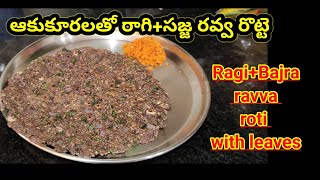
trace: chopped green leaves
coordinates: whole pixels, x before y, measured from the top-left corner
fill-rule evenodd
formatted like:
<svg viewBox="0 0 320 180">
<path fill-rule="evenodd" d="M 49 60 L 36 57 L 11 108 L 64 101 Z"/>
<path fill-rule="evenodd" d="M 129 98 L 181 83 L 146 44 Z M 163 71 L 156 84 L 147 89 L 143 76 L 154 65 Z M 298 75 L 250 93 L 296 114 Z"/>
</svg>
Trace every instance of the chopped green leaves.
<svg viewBox="0 0 320 180">
<path fill-rule="evenodd" d="M 63 77 L 64 76 L 64 72 L 62 70 L 58 70 L 60 71 L 56 74 L 59 76 Z"/>
<path fill-rule="evenodd" d="M 154 86 L 151 91 L 153 92 L 151 93 L 153 93 L 157 92 L 160 88 L 158 86 Z"/>
<path fill-rule="evenodd" d="M 3 114 L 6 118 L 7 116 L 8 115 L 10 110 L 6 108 L 3 110 Z"/>
<path fill-rule="evenodd" d="M 62 83 L 59 83 L 58 87 L 61 89 L 64 87 L 65 87 L 65 82 L 60 82 Z"/>
<path fill-rule="evenodd" d="M 54 96 L 49 96 L 49 100 L 53 101 L 54 100 Z"/>
<path fill-rule="evenodd" d="M 71 51 L 65 48 L 65 47 L 61 49 L 63 50 L 62 51 L 68 52 L 72 52 Z"/>
<path fill-rule="evenodd" d="M 96 71 L 100 72 L 104 72 L 104 68 L 103 67 L 99 67 L 95 69 L 97 70 Z"/>
<path fill-rule="evenodd" d="M 122 125 L 127 123 L 127 120 L 123 119 L 120 119 L 116 120 L 117 125 L 118 124 L 122 124 Z"/>
<path fill-rule="evenodd" d="M 125 96 L 121 96 L 120 99 L 123 100 L 127 99 L 127 97 Z"/>
<path fill-rule="evenodd" d="M 106 121 L 108 119 L 106 114 L 102 114 L 101 116 L 101 120 Z"/>
<path fill-rule="evenodd" d="M 72 63 L 74 66 L 77 61 L 77 58 L 76 57 L 72 57 Z"/>
<path fill-rule="evenodd" d="M 45 84 L 42 84 L 41 88 L 44 90 L 48 90 L 48 86 L 49 87 L 47 83 L 43 83 Z"/>
<path fill-rule="evenodd" d="M 69 110 L 71 111 L 66 112 L 66 116 L 69 117 L 73 117 L 76 113 L 78 111 L 74 110 Z"/>
<path fill-rule="evenodd" d="M 81 121 L 85 122 L 86 124 L 87 122 L 87 117 L 83 117 L 85 116 L 81 117 Z"/>
<path fill-rule="evenodd" d="M 94 139 L 96 141 L 100 141 L 98 142 L 102 141 L 102 138 L 95 136 Z"/>
<path fill-rule="evenodd" d="M 58 120 L 62 120 L 63 118 L 62 114 L 60 113 L 56 113 L 55 118 Z"/>
<path fill-rule="evenodd" d="M 92 124 L 90 124 L 89 127 L 90 130 L 94 129 L 94 125 Z"/>
<path fill-rule="evenodd" d="M 101 102 L 102 100 L 103 99 L 99 99 L 94 96 L 93 95 L 91 102 L 92 107 L 93 106 Z"/>
<path fill-rule="evenodd" d="M 107 141 L 109 140 L 109 137 L 100 137 L 97 136 L 93 137 L 94 140 L 98 142 Z"/>
<path fill-rule="evenodd" d="M 116 118 L 117 116 L 117 112 L 113 110 L 112 111 L 112 115 L 111 113 L 112 117 Z"/>
<path fill-rule="evenodd" d="M 139 142 L 135 141 L 133 141 L 133 143 L 132 148 L 137 147 L 135 146 L 139 145 Z"/>
<path fill-rule="evenodd" d="M 86 87 L 90 87 L 91 82 L 89 81 L 88 80 L 85 84 Z"/>
<path fill-rule="evenodd" d="M 68 143 L 72 142 L 75 138 L 76 137 L 72 136 L 68 138 Z"/>
</svg>

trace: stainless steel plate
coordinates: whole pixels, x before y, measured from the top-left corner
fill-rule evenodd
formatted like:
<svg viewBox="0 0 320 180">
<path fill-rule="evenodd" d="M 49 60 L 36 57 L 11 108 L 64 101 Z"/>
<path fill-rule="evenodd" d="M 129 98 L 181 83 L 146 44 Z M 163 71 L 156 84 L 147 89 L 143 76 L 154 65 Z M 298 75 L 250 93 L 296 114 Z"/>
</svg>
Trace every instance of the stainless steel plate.
<svg viewBox="0 0 320 180">
<path fill-rule="evenodd" d="M 19 135 L 27 141 L 37 147 L 45 151 L 60 157 L 76 161 L 91 163 L 120 163 L 140 161 L 156 157 L 174 149 L 189 139 L 199 128 L 205 119 L 209 108 L 211 95 L 208 81 L 206 76 L 201 67 L 192 56 L 176 44 L 162 37 L 154 36 L 161 42 L 165 49 L 167 56 L 167 62 L 170 66 L 162 66 L 156 69 L 153 74 L 155 78 L 159 80 L 162 86 L 168 94 L 172 103 L 172 109 L 168 112 L 167 126 L 159 132 L 158 138 L 154 141 L 144 145 L 140 145 L 128 150 L 125 154 L 115 155 L 111 155 L 101 158 L 85 158 L 62 153 L 56 153 L 53 149 L 35 144 L 26 137 L 20 134 Z M 9 62 L 1 76 L 0 83 L 0 88 L 3 89 L 7 80 L 16 72 L 24 70 L 31 61 L 42 55 L 49 55 L 64 47 L 71 49 L 81 47 L 87 47 L 104 48 L 114 52 L 122 53 L 122 45 L 142 36 L 138 34 L 134 34 L 130 36 L 125 36 L 117 31 L 111 35 L 105 36 L 96 35 L 88 36 L 81 35 L 75 36 L 65 34 L 58 36 L 51 36 L 40 39 L 27 47 L 20 52 Z"/>
</svg>

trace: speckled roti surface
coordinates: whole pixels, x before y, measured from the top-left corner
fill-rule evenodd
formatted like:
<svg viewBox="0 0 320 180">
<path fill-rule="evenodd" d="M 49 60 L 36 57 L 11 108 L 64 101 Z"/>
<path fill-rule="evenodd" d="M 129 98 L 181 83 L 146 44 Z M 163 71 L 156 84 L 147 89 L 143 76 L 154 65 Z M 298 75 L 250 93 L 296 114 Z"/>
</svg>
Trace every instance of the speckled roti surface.
<svg viewBox="0 0 320 180">
<path fill-rule="evenodd" d="M 103 49 L 85 47 L 71 50 L 64 49 L 51 56 L 42 56 L 31 62 L 25 71 L 16 73 L 9 80 L 8 86 L 1 91 L 1 110 L 6 114 L 9 127 L 27 137 L 36 144 L 53 147 L 56 152 L 68 152 L 74 155 L 89 157 L 100 155 L 123 153 L 133 146 L 150 142 L 156 138 L 160 129 L 165 127 L 167 112 L 170 108 L 170 99 L 159 83 L 145 67 L 138 62 L 116 53 Z"/>
</svg>

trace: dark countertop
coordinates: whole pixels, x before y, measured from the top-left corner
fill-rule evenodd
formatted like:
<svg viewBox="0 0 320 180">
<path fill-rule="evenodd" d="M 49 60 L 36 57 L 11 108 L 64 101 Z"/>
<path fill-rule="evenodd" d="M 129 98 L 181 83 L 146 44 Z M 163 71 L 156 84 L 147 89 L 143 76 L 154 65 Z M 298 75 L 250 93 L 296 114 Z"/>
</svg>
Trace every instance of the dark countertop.
<svg viewBox="0 0 320 180">
<path fill-rule="evenodd" d="M 268 163 L 267 152 L 253 152 L 249 151 L 241 152 L 212 152 L 209 139 L 211 137 L 221 137 L 226 133 L 230 134 L 239 133 L 243 137 L 248 137 L 248 133 L 255 133 L 255 135 L 263 137 L 267 136 L 267 130 L 261 129 L 241 129 L 239 126 L 239 113 L 255 113 L 267 109 L 267 105 L 235 105 L 229 104 L 233 99 L 233 90 L 267 90 L 267 84 L 259 82 L 250 82 L 237 85 L 231 82 L 216 82 L 210 81 L 211 94 L 212 94 L 210 109 L 208 115 L 200 129 L 187 142 L 175 149 L 159 157 L 153 159 L 140 162 L 138 163 L 196 163 L 219 164 L 253 164 L 260 163 L 264 164 Z M 263 43 L 256 43 L 249 37 L 240 37 L 233 43 L 221 43 L 215 37 L 205 36 L 196 36 L 192 43 L 177 43 L 197 59 L 204 70 L 209 80 L 211 79 L 211 65 L 215 63 L 233 67 L 241 66 L 245 63 L 252 65 L 268 62 L 267 54 L 267 45 Z M 75 163 L 75 162 L 56 157 L 33 146 L 18 136 L 14 131 L 7 127 L 5 119 L 0 115 L 0 164 L 11 163 L 27 164 L 32 163 L 47 163 L 51 164 L 60 163 Z M 13 56 L 29 44 L 40 38 L 27 36 L 15 37 L 8 35 L 0 36 L 0 69 L 3 68 L 3 64 L 7 64 Z M 184 10 L 178 9 L 165 9 L 161 11 L 157 9 L 162 14 L 166 14 L 170 12 L 175 12 L 180 16 L 185 16 L 194 17 L 209 12 L 213 13 L 218 9 L 188 9 Z M 130 9 L 131 14 L 137 13 L 134 9 Z M 142 13 L 152 11 L 143 9 Z M 167 37 L 175 42 L 174 38 Z M 105 11 L 99 11 L 100 14 Z"/>
</svg>

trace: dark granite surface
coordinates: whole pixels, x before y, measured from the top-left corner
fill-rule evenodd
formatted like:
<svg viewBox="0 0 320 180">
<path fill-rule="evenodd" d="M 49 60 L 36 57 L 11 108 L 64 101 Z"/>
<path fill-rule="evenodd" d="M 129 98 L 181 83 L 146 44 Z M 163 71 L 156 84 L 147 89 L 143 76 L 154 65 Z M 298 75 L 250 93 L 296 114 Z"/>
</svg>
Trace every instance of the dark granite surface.
<svg viewBox="0 0 320 180">
<path fill-rule="evenodd" d="M 243 137 L 247 138 L 249 133 L 253 133 L 257 136 L 265 137 L 267 134 L 267 130 L 259 129 L 241 129 L 239 126 L 239 113 L 255 113 L 266 109 L 267 105 L 235 105 L 229 104 L 233 99 L 233 90 L 267 90 L 267 84 L 259 82 L 248 82 L 237 85 L 231 82 L 216 82 L 210 81 L 211 94 L 212 94 L 210 110 L 206 119 L 201 127 L 192 138 L 177 148 L 159 157 L 153 159 L 140 162 L 139 163 L 198 163 L 217 164 L 264 164 L 268 163 L 267 152 L 212 152 L 209 140 L 210 137 L 221 137 L 226 133 L 230 134 L 239 133 Z M 211 79 L 211 65 L 215 63 L 233 67 L 241 66 L 245 63 L 252 65 L 260 63 L 267 63 L 267 45 L 263 43 L 257 44 L 249 37 L 240 37 L 233 43 L 220 43 L 215 37 L 205 36 L 196 36 L 192 43 L 178 44 L 196 58 L 206 73 L 209 80 Z M 63 163 L 75 163 L 75 162 L 56 157 L 50 154 L 38 149 L 22 139 L 12 130 L 7 127 L 5 119 L 1 115 L 0 120 L 0 164 L 12 163 L 27 164 L 50 163 L 48 164 Z M 10 60 L 13 56 L 29 44 L 40 38 L 27 36 L 17 37 L 2 34 L 0 41 L 0 69 L 4 67 Z M 214 13 L 217 9 L 161 9 L 131 9 L 129 10 L 121 9 L 124 15 L 134 15 L 146 12 L 157 15 L 163 15 L 171 12 L 175 12 L 180 16 L 186 16 L 193 17 L 208 12 Z M 95 10 L 86 9 L 76 10 L 63 9 L 61 15 L 71 15 L 77 12 L 83 12 L 91 16 L 109 11 L 105 9 Z M 59 10 L 28 9 L 21 11 L 27 15 L 37 12 L 59 12 Z M 1 33 L 5 33 L 4 23 L 1 23 Z M 175 42 L 174 38 L 168 37 L 170 39 Z"/>
</svg>

